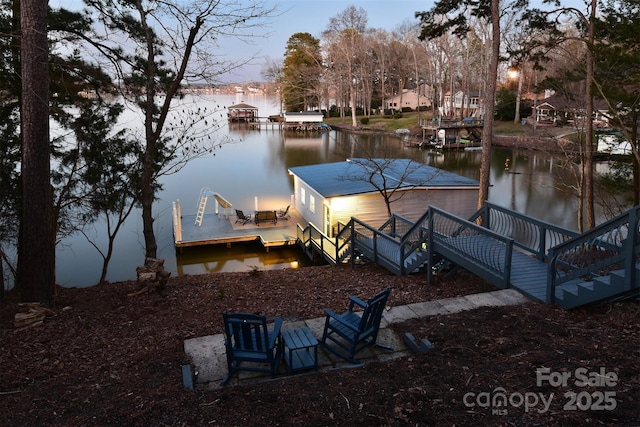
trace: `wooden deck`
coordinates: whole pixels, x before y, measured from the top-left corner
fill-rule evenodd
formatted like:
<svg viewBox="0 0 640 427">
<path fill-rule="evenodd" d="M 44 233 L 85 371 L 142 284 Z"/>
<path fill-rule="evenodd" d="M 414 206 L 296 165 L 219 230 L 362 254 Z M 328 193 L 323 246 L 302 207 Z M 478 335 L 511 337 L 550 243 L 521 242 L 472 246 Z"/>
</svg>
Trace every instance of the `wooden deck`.
<svg viewBox="0 0 640 427">
<path fill-rule="evenodd" d="M 538 220 L 487 202 L 468 220 L 459 217 L 433 206 L 411 227 L 407 228 L 407 219 L 394 214 L 383 227 L 376 229 L 354 218 L 342 228 L 333 244 L 315 245 L 318 249 L 333 254 L 341 238 L 351 243 L 345 250 L 351 251 L 351 257 L 333 257 L 341 262 L 347 258 L 352 262 L 356 259 L 353 255 L 361 255 L 399 275 L 403 275 L 422 270 L 427 262 L 427 284 L 432 283 L 434 273 L 452 266 L 449 275 L 462 268 L 502 289 L 512 287 L 535 300 L 548 303 L 555 303 L 566 309 L 596 303 L 637 297 L 640 293 L 640 205 L 582 234 Z M 331 239 L 319 231 L 303 230 L 301 240 L 327 242 Z M 398 230 L 405 230 L 403 235 L 398 234 Z"/>
<path fill-rule="evenodd" d="M 236 223 L 236 215 L 210 214 L 205 214 L 201 226 L 195 226 L 196 215 L 174 215 L 174 244 L 176 248 L 199 246 L 216 245 L 249 242 L 258 240 L 265 248 L 292 245 L 297 242 L 297 223 L 304 224 L 304 219 L 295 211 L 290 209 L 288 219 L 278 219 L 277 223 L 261 223 L 257 226 L 253 221 L 243 225 L 241 222 Z"/>
<path fill-rule="evenodd" d="M 547 283 L 547 265 L 538 259 L 514 249 L 512 252 L 511 269 L 511 282 L 512 286 L 532 298 L 544 302 L 546 301 Z"/>
</svg>

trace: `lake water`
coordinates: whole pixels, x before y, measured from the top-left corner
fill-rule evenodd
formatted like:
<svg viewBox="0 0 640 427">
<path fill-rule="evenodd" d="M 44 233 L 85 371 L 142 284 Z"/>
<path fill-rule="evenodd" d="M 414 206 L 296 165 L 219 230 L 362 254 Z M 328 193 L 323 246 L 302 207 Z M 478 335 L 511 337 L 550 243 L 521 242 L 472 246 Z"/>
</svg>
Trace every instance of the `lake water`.
<svg viewBox="0 0 640 427">
<path fill-rule="evenodd" d="M 305 256 L 296 248 L 271 249 L 268 253 L 259 245 L 191 249 L 178 253 L 174 250 L 171 217 L 172 202 L 180 199 L 183 215 L 195 214 L 201 187 L 208 187 L 230 201 L 235 208 L 253 212 L 257 196 L 260 209 L 278 209 L 288 206 L 294 183 L 286 170 L 294 166 L 340 161 L 350 157 L 367 156 L 409 158 L 478 180 L 481 151 L 443 151 L 421 150 L 407 146 L 398 138 L 379 135 L 357 136 L 334 131 L 317 134 L 301 134 L 271 130 L 250 130 L 238 125 L 229 126 L 225 119 L 217 137 L 228 135 L 236 142 L 225 144 L 213 154 L 193 160 L 177 173 L 162 177 L 163 188 L 154 207 L 156 237 L 158 244 L 158 256 L 165 259 L 165 267 L 175 275 L 231 271 L 247 271 L 252 268 L 271 269 L 305 265 Z M 490 202 L 500 205 L 567 228 L 576 229 L 576 199 L 567 192 L 560 189 L 558 183 L 570 180 L 548 155 L 537 153 L 494 149 L 492 156 Z M 95 284 L 100 275 L 101 259 L 94 248 L 81 236 L 76 235 L 61 242 L 57 249 L 57 282 L 64 286 L 89 286 Z M 109 268 L 108 281 L 135 279 L 135 268 L 143 263 L 144 247 L 140 214 L 137 210 L 131 216 L 116 240 L 115 252 Z M 212 95 L 195 99 L 187 98 L 186 103 L 196 102 L 198 106 L 227 106 L 242 102 L 258 107 L 261 118 L 279 112 L 275 99 L 262 96 Z M 87 232 L 104 248 L 106 242 L 99 224 Z M 136 118 L 126 117 L 127 126 L 135 126 Z M 509 170 L 504 169 L 509 158 Z M 213 212 L 213 206 L 209 206 L 207 212 Z"/>
</svg>

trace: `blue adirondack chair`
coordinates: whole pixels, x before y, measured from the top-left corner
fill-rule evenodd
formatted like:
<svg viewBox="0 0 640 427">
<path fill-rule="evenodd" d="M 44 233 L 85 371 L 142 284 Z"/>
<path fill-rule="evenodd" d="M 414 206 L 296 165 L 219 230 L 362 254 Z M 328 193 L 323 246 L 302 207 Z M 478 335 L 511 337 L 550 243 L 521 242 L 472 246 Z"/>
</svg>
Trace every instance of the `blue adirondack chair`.
<svg viewBox="0 0 640 427">
<path fill-rule="evenodd" d="M 332 353 L 353 363 L 360 363 L 353 356 L 367 346 L 376 344 L 382 347 L 391 348 L 376 343 L 381 320 L 391 288 L 387 288 L 370 298 L 366 303 L 354 296 L 349 297 L 350 301 L 348 311 L 338 314 L 329 309 L 325 309 L 326 317 L 322 341 L 323 346 Z M 359 308 L 362 312 L 354 311 Z"/>
<path fill-rule="evenodd" d="M 225 332 L 225 343 L 228 373 L 220 385 L 224 386 L 235 372 L 242 371 L 262 372 L 271 373 L 272 377 L 276 377 L 282 356 L 282 348 L 280 330 L 282 323 L 282 317 L 276 317 L 274 323 L 274 329 L 268 330 L 266 316 L 247 313 L 231 313 L 223 312 L 223 317 Z"/>
</svg>

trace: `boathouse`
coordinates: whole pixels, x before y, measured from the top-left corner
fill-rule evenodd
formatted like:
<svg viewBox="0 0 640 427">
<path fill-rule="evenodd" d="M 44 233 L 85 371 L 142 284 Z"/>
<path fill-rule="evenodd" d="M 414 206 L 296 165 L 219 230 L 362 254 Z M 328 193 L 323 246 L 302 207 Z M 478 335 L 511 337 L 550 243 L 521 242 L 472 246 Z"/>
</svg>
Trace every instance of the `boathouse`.
<svg viewBox="0 0 640 427">
<path fill-rule="evenodd" d="M 322 112 L 316 111 L 304 111 L 300 112 L 285 112 L 283 116 L 284 124 L 284 128 L 289 130 L 304 131 L 321 131 L 329 128 L 327 124 L 323 123 L 324 116 Z"/>
<path fill-rule="evenodd" d="M 240 103 L 228 107 L 228 117 L 229 121 L 234 122 L 254 122 L 258 120 L 258 108 L 244 103 Z"/>
<path fill-rule="evenodd" d="M 287 123 L 304 124 L 311 123 L 318 124 L 323 122 L 324 116 L 322 112 L 316 111 L 304 111 L 300 112 L 284 112 L 284 121 Z"/>
<path fill-rule="evenodd" d="M 337 230 L 338 222 L 347 223 L 353 216 L 375 227 L 382 225 L 388 218 L 385 200 L 379 190 L 384 189 L 389 194 L 393 192 L 390 198 L 392 213 L 414 221 L 424 214 L 429 205 L 436 206 L 465 218 L 474 213 L 477 208 L 479 185 L 477 181 L 446 171 L 407 159 L 349 159 L 342 162 L 293 167 L 288 169 L 294 180 L 295 209 L 307 222 L 315 224 L 328 236 L 333 236 Z"/>
</svg>

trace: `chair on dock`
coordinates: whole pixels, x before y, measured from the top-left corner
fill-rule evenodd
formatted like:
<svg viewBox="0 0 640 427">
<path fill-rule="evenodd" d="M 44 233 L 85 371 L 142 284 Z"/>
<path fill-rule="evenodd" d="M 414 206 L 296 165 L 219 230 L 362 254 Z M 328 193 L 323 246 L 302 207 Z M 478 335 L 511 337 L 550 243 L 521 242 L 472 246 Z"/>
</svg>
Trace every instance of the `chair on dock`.
<svg viewBox="0 0 640 427">
<path fill-rule="evenodd" d="M 282 349 L 280 329 L 283 321 L 281 317 L 275 317 L 273 330 L 268 330 L 266 316 L 247 313 L 231 313 L 223 312 L 226 356 L 228 368 L 228 373 L 221 383 L 223 387 L 235 372 L 241 371 L 262 372 L 271 373 L 272 377 L 276 376 L 281 361 L 283 348 Z"/>
<path fill-rule="evenodd" d="M 290 205 L 289 205 L 284 209 L 280 209 L 277 213 L 277 218 L 279 219 L 283 219 L 287 220 L 291 217 L 290 216 L 288 213 L 289 209 L 290 209 Z"/>
<path fill-rule="evenodd" d="M 236 217 L 236 223 L 241 222 L 243 225 L 249 222 L 251 222 L 251 215 L 245 215 L 242 210 L 235 209 L 237 210 L 235 210 L 237 218 Z"/>
<path fill-rule="evenodd" d="M 376 344 L 382 347 L 387 347 L 376 343 L 382 315 L 392 287 L 388 287 L 369 299 L 366 303 L 354 296 L 350 296 L 349 310 L 340 315 L 329 309 L 325 310 L 326 318 L 322 341 L 323 346 L 332 353 L 353 363 L 360 363 L 354 358 L 355 354 L 368 346 Z M 358 314 L 353 309 L 363 309 L 362 314 Z M 328 341 L 334 343 L 329 346 Z"/>
</svg>

